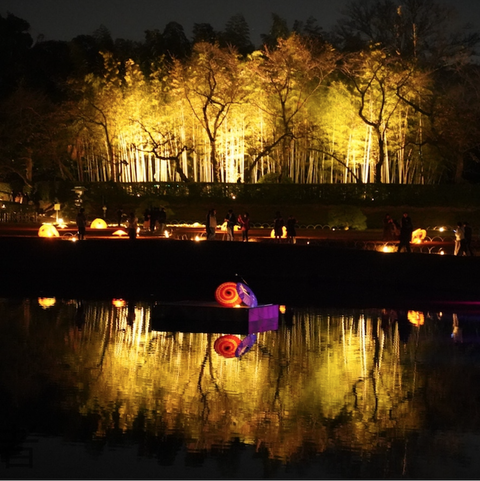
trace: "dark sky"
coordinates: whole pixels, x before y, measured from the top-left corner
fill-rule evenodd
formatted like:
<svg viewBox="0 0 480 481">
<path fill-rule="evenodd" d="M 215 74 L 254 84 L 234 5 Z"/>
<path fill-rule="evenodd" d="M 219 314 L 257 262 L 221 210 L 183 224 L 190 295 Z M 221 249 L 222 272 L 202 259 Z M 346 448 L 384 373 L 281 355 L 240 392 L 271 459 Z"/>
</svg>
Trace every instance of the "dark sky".
<svg viewBox="0 0 480 481">
<path fill-rule="evenodd" d="M 143 40 L 145 30 L 163 29 L 168 21 L 176 21 L 184 27 L 187 37 L 191 39 L 191 29 L 194 23 L 211 23 L 215 29 L 222 30 L 230 17 L 241 12 L 246 19 L 251 29 L 251 40 L 258 46 L 261 33 L 267 33 L 270 26 L 272 12 L 276 13 L 287 20 L 290 28 L 295 19 L 304 21 L 312 15 L 324 29 L 329 29 L 341 15 L 340 10 L 350 0 L 162 0 L 0 0 L 0 13 L 3 17 L 9 12 L 28 21 L 31 26 L 31 34 L 34 39 L 41 33 L 49 40 L 69 40 L 80 34 L 90 34 L 102 24 L 106 26 L 114 38 L 122 38 L 134 40 Z M 459 12 L 462 23 L 469 21 L 480 31 L 480 0 L 443 0 L 443 3 L 455 6 Z"/>
</svg>

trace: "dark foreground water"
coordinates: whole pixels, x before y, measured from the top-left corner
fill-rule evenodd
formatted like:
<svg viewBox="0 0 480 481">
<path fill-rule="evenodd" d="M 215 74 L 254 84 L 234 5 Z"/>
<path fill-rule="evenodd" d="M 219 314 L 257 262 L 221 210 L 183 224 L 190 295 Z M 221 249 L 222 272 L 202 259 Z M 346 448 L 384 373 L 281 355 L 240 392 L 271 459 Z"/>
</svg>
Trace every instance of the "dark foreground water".
<svg viewBox="0 0 480 481">
<path fill-rule="evenodd" d="M 250 337 L 248 347 L 240 357 L 224 358 L 218 338 L 229 333 L 175 333 L 152 330 L 151 305 L 139 303 L 115 307 L 111 301 L 52 300 L 42 307 L 38 299 L 4 300 L 0 300 L 0 439 L 1 445 L 0 478 L 57 479 L 190 479 L 269 478 L 317 479 L 360 478 L 479 479 L 480 471 L 480 317 L 460 312 L 427 312 L 373 309 L 363 310 L 290 309 L 280 316 L 280 328 Z"/>
</svg>

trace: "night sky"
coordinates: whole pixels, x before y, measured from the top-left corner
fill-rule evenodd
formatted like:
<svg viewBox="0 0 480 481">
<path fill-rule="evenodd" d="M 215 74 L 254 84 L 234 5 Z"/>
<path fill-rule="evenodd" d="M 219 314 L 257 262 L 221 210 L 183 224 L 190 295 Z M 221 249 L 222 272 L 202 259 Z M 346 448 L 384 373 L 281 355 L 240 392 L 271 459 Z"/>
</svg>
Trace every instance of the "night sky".
<svg viewBox="0 0 480 481">
<path fill-rule="evenodd" d="M 251 39 L 257 46 L 260 42 L 260 34 L 267 33 L 271 23 L 271 14 L 276 13 L 288 21 L 288 25 L 291 29 L 294 20 L 304 21 L 311 16 L 317 19 L 318 24 L 327 30 L 341 17 L 341 10 L 348 0 L 241 0 L 0 0 L 0 13 L 3 17 L 9 12 L 29 22 L 31 26 L 31 34 L 34 39 L 41 33 L 46 40 L 70 40 L 80 34 L 92 34 L 102 23 L 111 33 L 113 38 L 123 38 L 133 40 L 144 40 L 144 30 L 158 29 L 162 32 L 167 22 L 176 21 L 182 25 L 188 38 L 191 38 L 191 30 L 194 23 L 210 23 L 216 30 L 222 30 L 229 18 L 238 13 L 243 14 L 251 29 Z M 445 0 L 440 2 L 455 6 L 459 12 L 461 23 L 470 22 L 480 31 L 480 0 Z"/>
</svg>

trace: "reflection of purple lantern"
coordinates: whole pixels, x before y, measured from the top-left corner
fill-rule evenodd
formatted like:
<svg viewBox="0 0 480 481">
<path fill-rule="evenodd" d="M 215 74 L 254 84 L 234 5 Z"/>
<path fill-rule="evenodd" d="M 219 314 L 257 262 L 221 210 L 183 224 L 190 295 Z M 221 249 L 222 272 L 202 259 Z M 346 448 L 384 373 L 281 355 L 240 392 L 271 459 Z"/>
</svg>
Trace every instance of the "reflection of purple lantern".
<svg viewBox="0 0 480 481">
<path fill-rule="evenodd" d="M 236 357 L 240 357 L 249 352 L 255 343 L 257 338 L 256 334 L 250 334 L 244 338 L 240 343 L 236 349 L 235 354 Z"/>
<path fill-rule="evenodd" d="M 256 307 L 258 306 L 258 302 L 256 296 L 246 284 L 240 282 L 236 284 L 236 289 L 240 298 L 244 304 L 248 306 L 249 307 Z"/>
</svg>

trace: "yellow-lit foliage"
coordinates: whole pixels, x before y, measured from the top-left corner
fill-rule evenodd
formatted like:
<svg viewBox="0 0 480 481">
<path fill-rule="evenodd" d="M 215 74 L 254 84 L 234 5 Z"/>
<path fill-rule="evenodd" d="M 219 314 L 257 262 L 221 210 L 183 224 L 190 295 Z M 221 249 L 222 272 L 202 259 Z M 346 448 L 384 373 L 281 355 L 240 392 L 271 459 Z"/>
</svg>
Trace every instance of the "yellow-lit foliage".
<svg viewBox="0 0 480 481">
<path fill-rule="evenodd" d="M 177 61 L 169 71 L 163 63 L 146 79 L 139 65 L 130 60 L 125 61 L 122 79 L 118 62 L 109 54 L 104 56 L 105 73 L 102 78 L 91 74 L 85 79 L 79 106 L 83 121 L 90 127 L 82 131 L 71 156 L 78 162 L 79 174 L 84 180 L 132 182 L 190 180 L 204 182 L 257 181 L 268 173 L 282 173 L 297 182 L 372 182 L 375 177 L 375 166 L 381 163 L 382 182 L 409 182 L 417 180 L 427 172 L 433 176 L 435 166 L 422 157 L 423 170 L 416 168 L 421 149 L 409 149 L 410 142 L 419 140 L 417 124 L 422 116 L 407 103 L 428 90 L 410 66 L 401 65 L 397 60 L 374 48 L 344 63 L 349 80 L 337 80 L 325 88 L 325 80 L 335 68 L 336 53 L 327 45 L 314 55 L 297 34 L 280 40 L 276 48 L 254 53 L 246 58 L 240 58 L 232 50 L 207 43 L 196 44 L 193 55 L 184 62 Z M 397 95 L 401 91 L 404 101 Z"/>
</svg>

